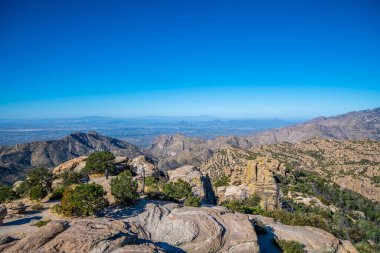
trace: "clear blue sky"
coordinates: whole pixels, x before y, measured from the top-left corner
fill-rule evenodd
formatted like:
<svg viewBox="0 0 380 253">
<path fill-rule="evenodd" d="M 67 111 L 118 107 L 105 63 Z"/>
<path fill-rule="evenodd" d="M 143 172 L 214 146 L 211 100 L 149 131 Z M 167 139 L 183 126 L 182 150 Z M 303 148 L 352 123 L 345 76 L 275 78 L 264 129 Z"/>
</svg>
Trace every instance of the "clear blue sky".
<svg viewBox="0 0 380 253">
<path fill-rule="evenodd" d="M 252 1 L 147 1 L 143 0 L 133 1 L 60 0 L 34 1 L 1 0 L 0 8 L 0 118 L 64 117 L 93 115 L 126 117 L 156 115 L 176 116 L 209 115 L 218 117 L 307 118 L 322 115 L 332 115 L 356 110 L 380 107 L 380 0 L 356 0 L 274 1 L 270 0 Z"/>
</svg>

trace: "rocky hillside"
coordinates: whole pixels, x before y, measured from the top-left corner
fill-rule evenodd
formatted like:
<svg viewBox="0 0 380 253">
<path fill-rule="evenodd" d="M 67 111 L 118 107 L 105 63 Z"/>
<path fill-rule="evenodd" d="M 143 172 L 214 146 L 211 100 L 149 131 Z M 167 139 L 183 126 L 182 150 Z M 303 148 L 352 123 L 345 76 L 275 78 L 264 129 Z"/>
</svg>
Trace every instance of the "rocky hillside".
<svg viewBox="0 0 380 253">
<path fill-rule="evenodd" d="M 380 140 L 380 107 L 372 110 L 357 111 L 333 117 L 321 117 L 296 125 L 273 130 L 264 131 L 247 138 L 250 144 L 255 146 L 263 144 L 270 144 L 282 142 L 290 142 L 294 143 L 316 137 L 323 138 L 331 138 L 345 140 L 354 140 L 367 139 Z"/>
<path fill-rule="evenodd" d="M 271 145 L 267 145 L 254 148 L 251 151 L 259 155 L 271 156 L 293 167 L 299 167 L 315 172 L 345 188 L 355 191 L 372 200 L 380 201 L 380 142 L 372 140 L 343 141 L 331 139 L 321 139 L 315 138 L 294 144 L 290 143 L 282 143 Z"/>
<path fill-rule="evenodd" d="M 334 117 L 320 117 L 304 123 L 288 127 L 260 132 L 252 136 L 246 137 L 220 137 L 210 140 L 206 140 L 198 138 L 192 138 L 177 134 L 172 136 L 168 135 L 159 136 L 145 151 L 158 160 L 160 169 L 165 170 L 169 170 L 181 166 L 189 164 L 199 166 L 213 155 L 217 150 L 231 146 L 245 149 L 262 145 L 284 142 L 289 142 L 293 143 L 317 137 L 320 138 L 330 138 L 342 140 L 356 140 L 365 139 L 380 140 L 380 108 L 376 108 L 378 109 L 352 112 Z"/>
<path fill-rule="evenodd" d="M 89 154 L 95 151 L 110 151 L 116 156 L 124 156 L 133 158 L 143 153 L 136 147 L 126 142 L 109 137 L 103 136 L 95 132 L 89 132 L 87 133 L 74 133 L 58 140 L 35 142 L 23 144 L 19 144 L 11 147 L 0 147 L 0 184 L 8 183 L 8 184 L 17 179 L 25 176 L 27 170 L 33 167 L 40 167 L 52 168 L 60 164 L 73 158 Z"/>
<path fill-rule="evenodd" d="M 156 138 L 156 140 L 144 151 L 148 154 L 156 159 L 161 170 L 170 170 L 185 165 L 192 165 L 199 166 L 209 159 L 217 150 L 233 146 L 237 147 L 248 148 L 252 146 L 244 139 L 236 137 L 219 137 L 211 140 L 207 140 L 199 138 L 193 138 L 177 134 L 175 135 L 162 135 Z"/>
</svg>

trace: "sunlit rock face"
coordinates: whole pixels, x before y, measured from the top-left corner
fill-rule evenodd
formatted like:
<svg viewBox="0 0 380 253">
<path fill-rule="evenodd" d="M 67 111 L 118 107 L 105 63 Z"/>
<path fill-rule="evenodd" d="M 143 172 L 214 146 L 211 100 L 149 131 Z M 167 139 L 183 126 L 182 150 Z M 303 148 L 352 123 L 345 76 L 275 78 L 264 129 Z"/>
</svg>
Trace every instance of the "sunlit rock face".
<svg viewBox="0 0 380 253">
<path fill-rule="evenodd" d="M 271 210 L 281 208 L 281 193 L 275 177 L 276 174 L 285 175 L 285 165 L 281 163 L 277 160 L 269 157 L 256 157 L 248 151 L 234 148 L 227 148 L 229 149 L 222 150 L 211 158 L 202 168 L 203 174 L 210 176 L 211 180 L 215 182 L 222 177 L 225 176 L 229 177 L 229 185 L 214 188 L 215 193 L 218 198 L 218 204 L 228 200 L 243 200 L 256 193 L 261 199 L 261 206 L 267 210 Z"/>
</svg>

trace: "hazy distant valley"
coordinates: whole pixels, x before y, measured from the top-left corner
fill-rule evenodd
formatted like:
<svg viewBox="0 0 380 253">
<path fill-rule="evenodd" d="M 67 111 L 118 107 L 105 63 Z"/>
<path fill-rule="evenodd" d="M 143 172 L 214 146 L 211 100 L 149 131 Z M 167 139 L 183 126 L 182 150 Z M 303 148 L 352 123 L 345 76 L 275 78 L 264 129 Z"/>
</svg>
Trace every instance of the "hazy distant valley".
<svg viewBox="0 0 380 253">
<path fill-rule="evenodd" d="M 188 136 L 209 139 L 219 136 L 244 136 L 251 135 L 259 131 L 287 126 L 295 123 L 298 121 L 270 119 L 246 119 L 236 120 L 226 119 L 222 120 L 206 116 L 201 117 L 159 117 L 133 118 L 128 119 L 119 118 L 97 117 L 70 118 L 64 119 L 6 120 L 0 120 L 0 146 L 12 146 L 17 144 L 35 141 L 51 140 L 61 138 L 73 132 L 82 132 L 95 131 L 107 136 L 127 141 L 141 148 L 149 145 L 158 135 L 165 134 L 171 135 L 178 133 Z"/>
</svg>

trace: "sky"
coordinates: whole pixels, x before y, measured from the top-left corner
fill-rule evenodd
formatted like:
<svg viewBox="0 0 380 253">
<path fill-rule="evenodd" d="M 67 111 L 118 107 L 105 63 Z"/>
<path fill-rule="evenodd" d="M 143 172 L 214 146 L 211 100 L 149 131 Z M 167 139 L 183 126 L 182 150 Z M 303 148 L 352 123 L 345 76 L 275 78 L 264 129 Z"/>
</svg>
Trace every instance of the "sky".
<svg viewBox="0 0 380 253">
<path fill-rule="evenodd" d="M 186 116 L 207 115 L 224 118 L 266 118 L 303 119 L 319 116 L 329 116 L 356 110 L 380 107 L 380 0 L 349 0 L 287 1 L 279 0 L 189 1 L 141 0 L 137 1 L 59 0 L 34 1 L 2 0 L 0 4 L 0 118 L 40 118 L 94 116 L 131 117 L 150 116 Z"/>
</svg>

